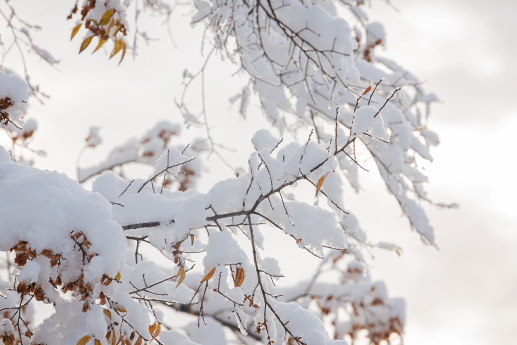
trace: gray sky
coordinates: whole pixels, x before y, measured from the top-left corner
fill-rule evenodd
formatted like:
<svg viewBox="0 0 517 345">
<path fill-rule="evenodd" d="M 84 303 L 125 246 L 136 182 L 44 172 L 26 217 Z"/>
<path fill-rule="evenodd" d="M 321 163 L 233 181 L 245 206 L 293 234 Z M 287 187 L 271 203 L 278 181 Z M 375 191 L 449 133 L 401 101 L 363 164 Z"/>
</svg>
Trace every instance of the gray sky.
<svg viewBox="0 0 517 345">
<path fill-rule="evenodd" d="M 435 229 L 439 250 L 423 245 L 416 234 L 411 232 L 394 199 L 387 194 L 376 172 L 359 176 L 365 192 L 357 195 L 348 191 L 344 200 L 373 239 L 390 241 L 405 248 L 402 257 L 374 250 L 373 277 L 385 280 L 391 296 L 401 296 L 406 299 L 408 312 L 406 344 L 465 344 L 480 345 L 517 343 L 515 328 L 517 324 L 517 217 L 515 196 L 514 129 L 517 125 L 517 106 L 514 93 L 517 78 L 516 47 L 517 25 L 517 1 L 420 0 L 392 0 L 399 13 L 382 3 L 374 2 L 371 13 L 373 18 L 382 22 L 388 32 L 385 53 L 426 82 L 426 90 L 435 92 L 443 103 L 434 106 L 430 127 L 439 133 L 442 143 L 432 153 L 436 161 L 427 168 L 430 178 L 429 193 L 437 202 L 458 202 L 462 207 L 457 210 L 443 210 L 427 207 L 429 216 Z M 29 60 L 33 77 L 52 98 L 43 106 L 33 103 L 29 114 L 40 122 L 33 147 L 45 149 L 49 155 L 46 159 L 37 158 L 37 167 L 59 170 L 74 178 L 76 158 L 90 125 L 102 125 L 103 146 L 84 155 L 83 164 L 91 163 L 106 155 L 110 148 L 132 136 L 139 136 L 158 120 L 182 121 L 173 101 L 181 92 L 181 75 L 185 67 L 196 71 L 201 62 L 198 30 L 191 30 L 186 17 L 176 16 L 172 27 L 177 48 L 173 47 L 158 20 L 143 22 L 150 36 L 161 38 L 147 47 L 141 42 L 139 56 L 134 61 L 130 55 L 119 67 L 102 52 L 91 55 L 86 52 L 78 56 L 79 35 L 72 43 L 68 42 L 73 23 L 64 21 L 73 2 L 52 0 L 19 0 L 14 3 L 29 20 L 42 25 L 44 29 L 37 37 L 39 43 L 61 61 L 58 72 L 33 59 Z M 217 59 L 210 63 L 207 80 L 207 105 L 214 136 L 222 142 L 239 141 L 239 152 L 227 154 L 236 165 L 245 166 L 244 158 L 251 150 L 250 137 L 255 130 L 266 125 L 257 108 L 252 110 L 249 123 L 242 121 L 234 109 L 230 109 L 226 100 L 237 91 L 241 81 L 231 75 L 237 67 Z M 302 276 L 307 269 L 315 264 L 308 256 L 294 263 L 283 257 L 283 263 L 292 276 Z M 228 177 L 229 172 L 213 157 L 210 177 L 200 187 L 205 190 L 218 179 Z M 184 143 L 204 132 L 187 133 Z M 16 65 L 16 56 L 12 55 L 5 65 Z M 282 243 L 270 241 L 271 248 L 280 248 Z"/>
</svg>

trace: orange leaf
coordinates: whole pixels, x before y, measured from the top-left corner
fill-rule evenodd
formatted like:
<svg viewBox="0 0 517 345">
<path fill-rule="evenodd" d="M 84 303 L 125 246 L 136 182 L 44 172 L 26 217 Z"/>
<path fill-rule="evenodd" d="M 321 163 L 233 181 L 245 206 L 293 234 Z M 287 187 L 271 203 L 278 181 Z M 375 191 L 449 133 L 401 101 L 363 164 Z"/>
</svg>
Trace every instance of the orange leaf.
<svg viewBox="0 0 517 345">
<path fill-rule="evenodd" d="M 112 331 L 111 345 L 116 345 L 116 335 L 115 331 Z"/>
<path fill-rule="evenodd" d="M 296 242 L 296 244 L 299 244 L 301 241 L 301 239 L 297 239 Z"/>
<path fill-rule="evenodd" d="M 88 343 L 90 341 L 91 337 L 90 335 L 86 335 L 82 337 L 77 343 L 77 345 L 84 345 Z"/>
<path fill-rule="evenodd" d="M 211 279 L 215 271 L 215 267 L 202 279 L 201 283 L 202 283 L 209 280 L 210 279 Z"/>
<path fill-rule="evenodd" d="M 82 42 L 79 53 L 80 53 L 86 49 L 89 45 L 94 36 L 91 36 L 87 38 Z"/>
<path fill-rule="evenodd" d="M 195 235 L 191 234 L 191 245 L 195 244 L 194 243 L 194 236 Z"/>
<path fill-rule="evenodd" d="M 237 287 L 241 286 L 242 282 L 243 283 L 245 276 L 245 272 L 243 268 L 239 267 L 237 267 L 236 272 L 234 286 Z"/>
<path fill-rule="evenodd" d="M 120 41 L 122 42 L 122 53 L 121 58 L 118 64 L 119 66 L 120 64 L 124 58 L 126 51 L 126 45 L 124 41 Z"/>
<path fill-rule="evenodd" d="M 152 335 L 153 335 L 154 332 L 156 328 L 158 323 L 155 323 L 150 326 L 149 327 L 149 334 Z"/>
<path fill-rule="evenodd" d="M 371 89 L 371 86 L 368 86 L 368 87 L 364 92 L 362 95 L 363 96 L 368 93 Z"/>
<path fill-rule="evenodd" d="M 71 39 L 69 40 L 72 40 L 79 30 L 81 28 L 82 24 L 81 22 L 80 24 L 79 24 L 73 28 L 71 35 Z"/>
<path fill-rule="evenodd" d="M 99 340 L 95 339 L 95 343 L 93 344 L 98 345 L 102 345 L 102 344 Z"/>
<path fill-rule="evenodd" d="M 98 44 L 95 49 L 92 53 L 92 54 L 96 52 L 106 41 L 107 43 L 107 39 L 103 39 L 99 38 L 99 40 Z"/>
<path fill-rule="evenodd" d="M 329 173 L 328 171 L 327 173 L 320 178 L 317 184 L 316 197 L 318 193 L 319 192 L 322 185 L 325 179 Z"/>
<path fill-rule="evenodd" d="M 153 341 L 160 333 L 161 329 L 161 327 L 160 323 L 156 323 L 156 330 L 152 336 L 151 341 L 150 339 L 149 343 Z"/>
</svg>

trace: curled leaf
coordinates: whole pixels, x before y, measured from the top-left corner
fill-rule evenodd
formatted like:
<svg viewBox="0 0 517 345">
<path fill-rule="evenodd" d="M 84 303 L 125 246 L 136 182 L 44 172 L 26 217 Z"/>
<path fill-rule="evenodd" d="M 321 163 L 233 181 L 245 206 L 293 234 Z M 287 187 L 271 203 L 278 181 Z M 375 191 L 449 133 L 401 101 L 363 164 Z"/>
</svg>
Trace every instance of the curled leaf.
<svg viewBox="0 0 517 345">
<path fill-rule="evenodd" d="M 82 42 L 80 49 L 79 54 L 87 48 L 91 42 L 91 40 L 92 40 L 94 36 L 91 36 L 87 38 Z"/>
<path fill-rule="evenodd" d="M 245 272 L 243 268 L 239 267 L 237 267 L 236 272 L 234 286 L 237 287 L 241 286 L 242 282 L 243 283 L 245 276 Z"/>
<path fill-rule="evenodd" d="M 99 38 L 99 40 L 98 44 L 95 49 L 92 53 L 92 54 L 96 52 L 99 48 L 100 50 L 100 46 L 101 48 L 103 44 L 104 46 L 105 41 L 106 43 L 108 39 L 103 39 Z"/>
<path fill-rule="evenodd" d="M 201 283 L 202 283 L 209 280 L 210 279 L 211 279 L 215 271 L 215 267 L 202 279 Z"/>
<path fill-rule="evenodd" d="M 124 41 L 120 41 L 122 42 L 122 53 L 121 58 L 118 64 L 119 66 L 120 64 L 123 60 L 126 52 L 126 45 Z"/>
<path fill-rule="evenodd" d="M 175 289 L 180 286 L 185 278 L 186 274 L 185 269 L 184 271 L 183 267 L 180 267 L 181 272 L 178 283 L 177 284 L 175 288 Z"/>
<path fill-rule="evenodd" d="M 329 173 L 328 171 L 327 173 L 320 178 L 317 184 L 316 189 L 317 187 L 316 193 L 316 197 L 325 179 Z"/>
<path fill-rule="evenodd" d="M 82 24 L 81 22 L 80 24 L 79 24 L 73 28 L 71 35 L 71 39 L 69 40 L 72 40 L 79 30 L 81 28 Z"/>
<path fill-rule="evenodd" d="M 86 335 L 84 336 L 80 339 L 79 340 L 76 345 L 84 345 L 88 343 L 90 341 L 91 337 L 90 335 Z"/>
<path fill-rule="evenodd" d="M 161 329 L 161 325 L 160 323 L 156 323 L 156 327 L 155 327 L 156 329 L 154 333 L 153 335 L 152 333 L 152 337 L 150 341 L 149 342 L 149 343 L 153 341 L 160 333 Z"/>
</svg>

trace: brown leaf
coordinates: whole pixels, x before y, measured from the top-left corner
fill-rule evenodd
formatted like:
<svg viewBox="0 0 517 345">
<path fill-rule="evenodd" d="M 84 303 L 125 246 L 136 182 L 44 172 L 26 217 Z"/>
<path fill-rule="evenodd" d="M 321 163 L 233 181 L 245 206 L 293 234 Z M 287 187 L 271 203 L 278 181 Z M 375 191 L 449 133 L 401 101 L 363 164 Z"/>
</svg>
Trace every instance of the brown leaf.
<svg viewBox="0 0 517 345">
<path fill-rule="evenodd" d="M 97 339 L 95 339 L 95 341 L 94 345 L 102 345 L 102 343 Z"/>
<path fill-rule="evenodd" d="M 191 245 L 195 244 L 194 243 L 194 236 L 195 235 L 191 234 Z"/>
<path fill-rule="evenodd" d="M 245 272 L 243 268 L 239 267 L 237 267 L 236 272 L 234 286 L 237 287 L 241 286 L 242 282 L 243 283 L 245 276 Z"/>
<path fill-rule="evenodd" d="M 149 327 L 149 334 L 152 336 L 156 328 L 158 323 L 155 323 L 150 326 Z"/>
<path fill-rule="evenodd" d="M 126 313 L 127 311 L 124 307 L 120 305 L 117 305 L 113 308 L 116 310 L 123 313 Z"/>
<path fill-rule="evenodd" d="M 31 331 L 27 329 L 25 333 L 25 336 L 29 338 L 31 338 L 33 334 L 33 332 L 31 332 Z"/>
<path fill-rule="evenodd" d="M 138 340 L 136 341 L 134 345 L 141 345 L 142 343 L 142 337 L 139 336 Z"/>
<path fill-rule="evenodd" d="M 72 40 L 79 30 L 81 28 L 82 24 L 81 22 L 80 24 L 79 24 L 73 28 L 71 35 L 71 39 L 69 40 Z"/>
<path fill-rule="evenodd" d="M 84 345 L 88 343 L 90 341 L 91 337 L 90 335 L 86 335 L 84 336 L 78 341 L 76 345 Z"/>
<path fill-rule="evenodd" d="M 202 283 L 209 280 L 210 279 L 211 279 L 215 271 L 215 267 L 202 279 L 201 283 Z"/>
<path fill-rule="evenodd" d="M 87 48 L 91 42 L 91 40 L 92 40 L 94 36 L 91 36 L 87 38 L 82 42 L 80 49 L 79 54 Z"/>
<path fill-rule="evenodd" d="M 316 197 L 325 179 L 329 173 L 328 171 L 327 173 L 320 178 L 317 184 Z"/>
</svg>

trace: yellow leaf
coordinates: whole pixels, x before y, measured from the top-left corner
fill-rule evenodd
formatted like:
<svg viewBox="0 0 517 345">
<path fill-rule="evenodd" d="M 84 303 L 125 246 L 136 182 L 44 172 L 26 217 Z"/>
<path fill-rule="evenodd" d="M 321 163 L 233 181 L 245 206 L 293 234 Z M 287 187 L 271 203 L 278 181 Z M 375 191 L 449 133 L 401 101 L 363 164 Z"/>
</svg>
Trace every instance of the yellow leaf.
<svg viewBox="0 0 517 345">
<path fill-rule="evenodd" d="M 194 236 L 195 235 L 191 234 L 191 245 L 195 244 L 194 243 Z"/>
<path fill-rule="evenodd" d="M 120 29 L 122 25 L 120 22 L 119 26 L 118 24 L 114 31 L 111 35 L 111 37 L 115 36 Z"/>
<path fill-rule="evenodd" d="M 184 270 L 182 266 L 181 265 L 175 277 L 175 279 L 177 278 L 181 275 Z"/>
<path fill-rule="evenodd" d="M 120 281 L 121 277 L 121 275 L 119 271 L 115 277 L 116 280 L 119 281 Z"/>
<path fill-rule="evenodd" d="M 71 40 L 72 40 L 79 30 L 81 28 L 82 24 L 81 22 L 80 24 L 79 24 L 73 28 L 71 35 Z"/>
<path fill-rule="evenodd" d="M 319 192 L 322 185 L 325 179 L 329 173 L 328 171 L 327 173 L 320 178 L 317 184 L 316 197 L 318 193 Z"/>
<path fill-rule="evenodd" d="M 111 312 L 109 310 L 105 309 L 103 311 L 107 317 L 108 316 L 111 320 Z"/>
<path fill-rule="evenodd" d="M 236 272 L 234 286 L 237 287 L 241 286 L 242 282 L 243 283 L 245 276 L 245 272 L 243 268 L 239 267 L 237 267 Z"/>
<path fill-rule="evenodd" d="M 77 345 L 84 345 L 88 343 L 90 341 L 91 337 L 90 335 L 86 335 L 82 337 L 77 343 Z"/>
<path fill-rule="evenodd" d="M 101 48 L 104 43 L 107 42 L 107 39 L 103 39 L 99 38 L 99 40 L 98 44 L 95 49 L 92 53 L 92 54 L 96 52 L 99 48 Z"/>
<path fill-rule="evenodd" d="M 135 344 L 133 345 L 141 345 L 142 343 L 142 337 L 139 336 L 139 337 Z"/>
<path fill-rule="evenodd" d="M 115 331 L 112 331 L 111 345 L 116 345 L 116 335 Z"/>
<path fill-rule="evenodd" d="M 110 56 L 110 59 L 114 56 L 121 50 L 123 42 L 122 40 L 116 40 L 114 46 L 114 48 Z"/>
<path fill-rule="evenodd" d="M 108 24 L 112 14 L 114 13 L 115 9 L 110 9 L 106 11 L 101 18 L 100 23 L 99 21 L 98 25 L 101 26 Z"/>
<path fill-rule="evenodd" d="M 126 51 L 126 45 L 124 41 L 120 41 L 122 42 L 122 55 L 120 60 L 118 64 L 119 66 L 120 64 L 124 58 Z"/>
<path fill-rule="evenodd" d="M 99 340 L 95 339 L 95 345 L 102 345 L 102 344 Z"/>
<path fill-rule="evenodd" d="M 179 280 L 175 288 L 175 289 L 182 284 L 183 280 L 185 279 L 185 275 L 186 275 L 185 271 L 182 266 L 180 269 L 181 270 L 181 274 L 179 278 Z"/>
<path fill-rule="evenodd" d="M 157 327 L 156 325 L 156 330 L 152 336 L 151 341 L 150 339 L 149 343 L 153 341 L 160 333 L 161 329 L 161 325 L 160 323 L 156 323 Z"/>
<path fill-rule="evenodd" d="M 86 49 L 89 45 L 94 36 L 91 36 L 87 38 L 82 42 L 79 53 L 80 53 Z"/>
<path fill-rule="evenodd" d="M 210 279 L 211 279 L 215 271 L 215 267 L 202 279 L 201 283 L 202 283 L 209 280 Z"/>
</svg>

